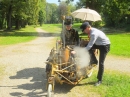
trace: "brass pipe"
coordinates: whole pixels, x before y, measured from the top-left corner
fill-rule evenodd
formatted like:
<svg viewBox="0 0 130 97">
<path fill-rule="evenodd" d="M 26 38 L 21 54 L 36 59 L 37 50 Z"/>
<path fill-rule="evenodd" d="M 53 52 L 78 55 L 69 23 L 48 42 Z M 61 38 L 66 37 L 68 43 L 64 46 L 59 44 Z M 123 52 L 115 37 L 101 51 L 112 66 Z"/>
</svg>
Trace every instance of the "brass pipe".
<svg viewBox="0 0 130 97">
<path fill-rule="evenodd" d="M 63 70 L 64 70 L 74 65 L 73 63 L 72 65 L 71 65 L 67 67 L 62 69 Z"/>
<path fill-rule="evenodd" d="M 68 79 L 58 72 L 55 72 L 64 78 L 72 84 L 75 84 L 72 82 Z"/>
</svg>

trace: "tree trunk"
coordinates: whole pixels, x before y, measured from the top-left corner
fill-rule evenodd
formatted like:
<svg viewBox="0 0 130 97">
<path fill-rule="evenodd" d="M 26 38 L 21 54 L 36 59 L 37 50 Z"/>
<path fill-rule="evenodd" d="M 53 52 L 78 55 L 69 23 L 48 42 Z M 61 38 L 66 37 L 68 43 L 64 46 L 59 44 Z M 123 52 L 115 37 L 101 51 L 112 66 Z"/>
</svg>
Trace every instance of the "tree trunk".
<svg viewBox="0 0 130 97">
<path fill-rule="evenodd" d="M 0 20 L 0 29 L 4 28 L 3 27 L 3 22 L 4 21 Z"/>
<path fill-rule="evenodd" d="M 21 20 L 21 27 L 24 28 L 25 28 L 26 24 L 25 20 Z"/>
<path fill-rule="evenodd" d="M 18 19 L 16 19 L 15 25 L 15 29 L 20 29 L 20 20 Z"/>
<path fill-rule="evenodd" d="M 9 8 L 7 15 L 7 30 L 11 30 L 12 24 L 11 26 L 11 22 L 12 10 L 12 5 L 10 5 Z"/>
</svg>

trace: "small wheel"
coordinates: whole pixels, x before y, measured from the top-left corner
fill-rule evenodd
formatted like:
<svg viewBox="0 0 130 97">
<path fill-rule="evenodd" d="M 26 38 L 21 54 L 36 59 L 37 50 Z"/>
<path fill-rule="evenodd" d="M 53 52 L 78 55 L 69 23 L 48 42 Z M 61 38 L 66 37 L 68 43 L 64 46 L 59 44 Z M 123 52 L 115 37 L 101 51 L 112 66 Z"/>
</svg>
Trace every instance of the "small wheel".
<svg viewBox="0 0 130 97">
<path fill-rule="evenodd" d="M 49 84 L 48 86 L 47 97 L 52 97 L 52 84 Z"/>
</svg>

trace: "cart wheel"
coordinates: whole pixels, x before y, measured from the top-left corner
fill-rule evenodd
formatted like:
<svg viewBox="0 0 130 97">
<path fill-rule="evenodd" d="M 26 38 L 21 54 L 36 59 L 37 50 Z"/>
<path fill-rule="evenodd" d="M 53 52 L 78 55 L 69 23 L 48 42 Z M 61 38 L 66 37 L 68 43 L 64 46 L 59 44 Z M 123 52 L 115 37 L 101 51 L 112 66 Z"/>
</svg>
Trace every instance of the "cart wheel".
<svg viewBox="0 0 130 97">
<path fill-rule="evenodd" d="M 47 97 L 52 97 L 52 84 L 49 84 L 48 86 Z"/>
</svg>

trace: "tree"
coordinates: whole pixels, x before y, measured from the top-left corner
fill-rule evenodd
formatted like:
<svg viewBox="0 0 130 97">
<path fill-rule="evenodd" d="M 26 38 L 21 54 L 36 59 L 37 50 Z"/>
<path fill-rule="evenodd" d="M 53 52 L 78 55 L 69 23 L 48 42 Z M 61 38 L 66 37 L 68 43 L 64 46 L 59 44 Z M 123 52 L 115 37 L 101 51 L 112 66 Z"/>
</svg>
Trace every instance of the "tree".
<svg viewBox="0 0 130 97">
<path fill-rule="evenodd" d="M 107 3 L 104 5 L 103 9 L 103 13 L 105 17 L 105 21 L 108 26 L 118 27 L 122 27 L 127 24 L 126 23 L 125 17 L 129 17 L 130 16 L 130 12 L 129 8 L 130 2 L 127 1 L 129 0 L 122 0 L 124 1 L 120 0 L 116 1 L 118 0 L 107 0 Z"/>
<path fill-rule="evenodd" d="M 85 7 L 89 7 L 91 9 L 95 10 L 99 13 L 101 14 L 103 21 L 105 21 L 105 23 L 107 26 L 118 27 L 124 27 L 122 26 L 126 25 L 126 21 L 128 25 L 129 21 L 130 23 L 130 18 L 129 20 L 130 14 L 130 5 L 129 7 L 130 3 L 129 0 L 80 0 L 77 4 L 76 8 L 77 7 L 78 8 Z"/>
<path fill-rule="evenodd" d="M 56 4 L 52 4 L 50 5 L 51 9 L 54 9 L 51 11 L 50 18 L 51 16 L 50 23 L 57 23 L 58 21 L 58 11 L 57 13 L 58 6 Z"/>
<path fill-rule="evenodd" d="M 1 29 L 3 26 L 5 20 L 7 23 L 7 29 L 10 30 L 11 30 L 12 26 L 12 25 L 16 25 L 15 26 L 16 29 L 20 29 L 22 27 L 26 27 L 24 26 L 28 23 L 29 24 L 33 24 L 37 25 L 39 20 L 39 22 L 43 23 L 44 20 L 45 22 L 45 10 L 46 12 L 45 7 L 46 1 L 44 0 L 2 0 L 0 3 L 0 19 Z"/>
<path fill-rule="evenodd" d="M 61 19 L 61 16 L 66 15 L 67 15 L 67 4 L 64 2 L 60 2 L 58 9 L 58 13 L 59 21 L 63 21 Z"/>
<path fill-rule="evenodd" d="M 45 0 L 41 0 L 40 4 L 39 7 L 40 5 L 39 17 L 38 21 L 41 26 L 45 21 L 46 19 L 45 20 L 46 14 L 46 1 Z"/>
<path fill-rule="evenodd" d="M 5 8 L 6 17 L 7 23 L 7 29 L 10 30 L 12 26 L 11 23 L 12 14 L 14 5 L 13 6 L 13 1 L 9 0 L 3 0 L 2 3 L 4 4 Z"/>
<path fill-rule="evenodd" d="M 0 2 L 0 29 L 7 27 L 5 26 L 6 22 L 5 24 L 6 17 L 5 19 L 6 15 L 5 11 L 5 7 L 3 3 L 4 2 Z"/>
<path fill-rule="evenodd" d="M 28 17 L 26 13 L 27 9 L 26 10 L 27 2 L 25 0 L 17 1 L 17 0 L 12 3 L 15 5 L 14 8 L 12 15 L 13 19 L 15 22 L 15 29 L 20 29 L 21 27 L 25 27 L 25 21 L 27 18 Z M 19 7 L 20 6 L 22 7 Z"/>
</svg>

